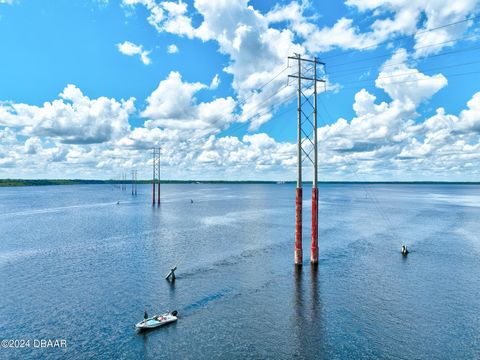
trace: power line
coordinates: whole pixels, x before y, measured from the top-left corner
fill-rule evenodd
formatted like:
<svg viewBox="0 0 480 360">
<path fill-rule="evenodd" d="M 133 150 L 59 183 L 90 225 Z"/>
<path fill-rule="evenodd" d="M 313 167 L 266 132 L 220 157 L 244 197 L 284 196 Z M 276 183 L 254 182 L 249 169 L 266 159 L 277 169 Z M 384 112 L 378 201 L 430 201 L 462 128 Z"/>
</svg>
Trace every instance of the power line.
<svg viewBox="0 0 480 360">
<path fill-rule="evenodd" d="M 250 121 L 254 119 L 265 115 L 269 113 L 271 108 L 267 107 L 269 108 L 264 109 L 264 113 L 260 112 L 251 117 L 244 122 L 240 125 L 236 127 L 227 129 L 217 134 L 218 135 L 226 135 L 226 133 L 232 133 L 249 125 L 250 125 Z M 293 95 L 289 97 L 283 101 L 278 104 L 277 103 L 276 109 L 272 110 L 272 112 L 276 112 L 279 108 L 288 103 L 295 98 L 296 94 L 293 94 Z M 276 116 L 280 116 L 284 114 L 284 112 L 281 113 Z M 288 112 L 292 110 L 289 110 L 285 112 Z"/>
<path fill-rule="evenodd" d="M 292 100 L 297 95 L 295 94 L 288 97 L 284 100 L 277 104 L 273 106 L 274 110 L 270 110 L 271 106 L 269 105 L 263 108 L 259 107 L 264 104 L 269 100 L 280 93 L 284 89 L 291 85 L 287 84 L 281 87 L 274 93 L 252 108 L 248 112 L 253 113 L 252 109 L 258 111 L 250 116 L 243 122 L 239 126 L 222 130 L 217 133 L 218 129 L 211 130 L 204 133 L 198 137 L 203 137 L 213 135 L 222 135 L 224 136 L 228 133 L 232 133 L 245 127 L 248 126 L 253 119 L 266 115 L 270 112 L 274 112 L 284 105 Z M 292 66 L 288 66 L 277 74 L 268 82 L 263 85 L 264 86 L 268 85 L 272 81 L 287 69 Z M 313 87 L 313 83 L 312 85 L 305 87 L 305 90 L 309 90 Z M 292 110 L 287 110 L 289 111 L 283 112 L 277 116 L 280 116 L 287 112 Z"/>
<path fill-rule="evenodd" d="M 250 125 L 250 121 L 255 118 L 260 117 L 269 113 L 269 112 L 274 112 L 279 110 L 283 105 L 287 104 L 297 96 L 294 94 L 282 101 L 276 105 L 272 111 L 270 111 L 270 107 L 263 108 L 263 111 L 259 111 L 258 113 L 251 117 L 246 120 L 243 123 L 236 127 L 226 129 L 216 134 L 217 135 L 222 135 L 224 136 L 246 127 L 246 126 Z M 290 109 L 280 113 L 275 115 L 279 117 L 287 113 L 292 111 L 294 109 Z M 304 88 L 308 90 L 312 88 L 313 84 Z M 210 135 L 215 134 L 212 132 Z M 207 135 L 202 135 L 205 136 Z"/>
<path fill-rule="evenodd" d="M 400 40 L 402 39 L 420 35 L 434 31 L 444 28 L 460 24 L 469 21 L 474 20 L 480 17 L 479 15 L 470 18 L 466 18 L 462 20 L 446 24 L 436 27 L 424 30 L 417 31 L 413 34 L 409 35 L 408 34 L 384 40 L 375 44 L 356 49 L 352 49 L 344 52 L 340 54 L 336 54 L 321 58 L 324 60 L 346 55 L 353 52 L 366 50 L 371 48 L 375 48 L 385 43 L 396 40 Z"/>
<path fill-rule="evenodd" d="M 257 88 L 251 90 L 252 92 L 249 96 L 245 98 L 241 101 L 240 100 L 239 105 L 242 105 L 246 103 L 248 99 L 249 99 L 260 92 L 259 91 L 268 85 L 279 76 L 289 68 L 291 67 L 288 65 L 279 72 L 271 79 L 265 83 L 261 86 Z"/>
<path fill-rule="evenodd" d="M 343 84 L 352 84 L 356 83 L 369 82 L 375 80 L 387 79 L 388 78 L 406 76 L 419 74 L 419 71 L 416 69 L 411 69 L 412 71 L 393 74 L 392 75 L 376 77 L 375 79 L 369 78 L 371 79 L 363 79 L 352 81 L 350 81 Z M 422 72 L 427 71 L 441 70 L 443 69 L 452 68 L 456 67 L 469 65 L 476 64 L 480 63 L 480 61 L 473 61 L 469 62 L 466 62 L 458 64 L 454 64 L 450 65 L 433 67 L 432 68 L 422 69 Z"/>
<path fill-rule="evenodd" d="M 344 159 L 348 166 L 350 167 L 360 184 L 364 189 L 367 196 L 370 196 L 374 203 L 375 208 L 387 226 L 391 228 L 394 233 L 397 233 L 396 228 L 392 223 L 388 215 L 382 208 L 379 202 L 374 193 L 369 191 L 368 187 L 363 184 L 356 169 L 352 165 L 354 164 L 353 160 L 349 160 L 348 158 L 344 157 Z M 320 98 L 320 103 L 325 111 L 330 120 L 333 121 L 333 118 L 328 110 L 328 109 Z M 364 120 L 375 117 L 377 115 L 375 115 L 362 119 Z M 325 126 L 325 121 L 321 120 Z"/>
<path fill-rule="evenodd" d="M 329 69 L 333 67 L 333 68 L 341 66 L 348 65 L 354 63 L 362 62 L 375 59 L 389 57 L 394 53 L 392 52 L 387 53 L 389 54 L 384 54 L 371 57 L 342 63 L 330 65 Z M 475 38 L 478 37 L 478 34 L 474 34 L 472 35 L 468 35 L 457 38 L 442 42 L 433 44 L 429 44 L 421 47 L 418 47 L 417 50 L 419 49 L 423 49 L 442 45 L 449 43 L 467 39 L 471 38 Z"/>
<path fill-rule="evenodd" d="M 471 71 L 473 72 L 468 72 L 452 74 L 445 74 L 448 78 L 461 76 L 477 74 L 480 74 L 480 71 Z M 421 81 L 431 80 L 431 78 L 427 78 L 425 79 L 419 79 L 411 80 L 396 82 L 389 83 L 389 85 L 398 84 L 409 83 Z M 355 89 L 358 87 L 348 87 L 344 88 L 341 88 L 345 90 L 350 89 Z M 365 87 L 377 87 L 373 84 L 371 85 L 363 86 Z M 370 81 L 372 80 L 367 80 Z M 334 88 L 330 89 L 331 90 Z"/>
<path fill-rule="evenodd" d="M 288 87 L 290 85 L 286 84 L 284 85 L 278 89 L 277 90 L 277 91 L 265 99 L 260 103 L 254 106 L 253 109 L 255 109 L 264 104 L 269 100 L 280 93 L 283 89 Z M 252 111 L 249 111 L 246 113 L 250 112 Z"/>
<path fill-rule="evenodd" d="M 478 46 L 468 47 L 441 53 L 429 55 L 430 56 L 420 59 L 422 60 L 439 57 L 455 54 L 463 52 L 479 50 L 480 46 L 476 45 Z M 377 65 L 372 64 L 372 65 L 351 68 L 348 70 L 339 70 L 327 73 L 328 75 L 337 74 L 347 74 L 354 73 L 359 70 L 367 69 L 371 69 L 372 67 Z M 404 64 L 406 62 L 402 61 L 402 62 L 391 63 L 381 66 L 384 68 L 392 67 L 398 65 Z M 391 54 L 387 55 L 390 56 Z M 344 75 L 339 75 L 342 76 Z"/>
<path fill-rule="evenodd" d="M 259 107 L 275 96 L 279 94 L 283 89 L 289 86 L 287 83 L 278 89 L 271 95 L 265 99 L 260 103 L 255 105 L 247 112 L 252 112 L 256 109 L 259 110 Z M 269 84 L 279 76 L 291 66 L 287 66 L 280 71 L 271 79 L 262 85 L 258 90 L 260 90 Z M 202 137 L 209 136 L 215 134 L 219 129 L 214 129 L 200 135 Z M 258 93 L 252 93 L 252 94 L 237 105 L 244 105 L 249 98 Z M 251 116 L 245 120 L 246 124 L 254 118 L 259 116 L 263 116 L 258 114 Z M 219 134 L 225 131 L 231 130 L 232 129 L 227 129 L 223 131 L 221 131 L 217 134 Z M 266 106 L 266 110 L 270 110 L 270 106 Z"/>
<path fill-rule="evenodd" d="M 284 85 L 273 94 L 259 104 L 257 104 L 253 109 L 259 110 L 255 114 L 249 117 L 244 121 L 242 123 L 238 128 L 229 128 L 219 132 L 217 135 L 230 130 L 234 131 L 249 125 L 249 121 L 267 114 L 270 110 L 270 106 L 264 107 L 262 110 L 266 112 L 262 114 L 260 106 L 265 103 L 272 98 L 280 93 L 280 91 L 289 86 L 288 85 Z M 201 137 L 209 136 L 214 134 L 219 130 L 217 129 L 209 131 L 201 135 Z M 277 109 L 287 102 L 293 98 L 291 97 L 281 102 L 277 105 Z"/>
</svg>

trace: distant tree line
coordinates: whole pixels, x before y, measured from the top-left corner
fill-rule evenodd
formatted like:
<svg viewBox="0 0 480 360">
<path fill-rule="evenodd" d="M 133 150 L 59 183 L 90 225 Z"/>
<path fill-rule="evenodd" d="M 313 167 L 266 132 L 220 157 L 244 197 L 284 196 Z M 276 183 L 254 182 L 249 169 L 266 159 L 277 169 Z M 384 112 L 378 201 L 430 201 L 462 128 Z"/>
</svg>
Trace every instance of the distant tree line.
<svg viewBox="0 0 480 360">
<path fill-rule="evenodd" d="M 121 184 L 131 184 L 131 180 L 120 181 L 122 180 L 98 180 L 68 179 L 0 179 L 0 187 L 27 186 L 63 185 L 77 185 L 100 184 L 108 184 L 112 185 Z M 295 181 L 256 181 L 252 180 L 240 181 L 210 180 L 161 180 L 161 184 L 247 184 L 295 184 Z M 329 184 L 349 184 L 353 185 L 372 184 L 384 184 L 388 185 L 395 184 L 462 184 L 469 184 L 471 185 L 480 184 L 479 182 L 443 182 L 427 181 L 407 182 L 383 181 L 363 182 L 357 181 L 353 182 L 341 181 L 325 181 L 318 183 Z M 137 180 L 137 184 L 151 184 L 153 180 Z M 303 182 L 306 186 L 310 186 L 310 182 Z"/>
<path fill-rule="evenodd" d="M 94 180 L 72 179 L 0 179 L 0 187 L 15 186 L 34 186 L 57 185 L 76 185 L 99 184 L 109 184 L 113 185 L 118 184 L 131 184 L 131 180 L 120 181 L 122 180 Z M 176 184 L 191 183 L 206 183 L 211 184 L 234 183 L 246 184 L 265 183 L 269 184 L 277 183 L 274 181 L 233 181 L 211 180 L 206 181 L 186 180 L 161 180 L 161 184 L 170 183 Z M 137 184 L 151 184 L 153 180 L 137 180 Z"/>
</svg>

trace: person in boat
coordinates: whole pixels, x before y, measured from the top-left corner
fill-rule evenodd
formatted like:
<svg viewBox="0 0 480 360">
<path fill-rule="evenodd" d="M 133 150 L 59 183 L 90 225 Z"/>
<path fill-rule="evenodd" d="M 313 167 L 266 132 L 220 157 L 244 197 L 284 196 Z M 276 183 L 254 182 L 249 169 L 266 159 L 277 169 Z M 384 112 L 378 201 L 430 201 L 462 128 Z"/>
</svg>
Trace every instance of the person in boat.
<svg viewBox="0 0 480 360">
<path fill-rule="evenodd" d="M 148 314 L 146 308 L 144 311 L 144 322 L 146 322 L 148 318 Z"/>
</svg>

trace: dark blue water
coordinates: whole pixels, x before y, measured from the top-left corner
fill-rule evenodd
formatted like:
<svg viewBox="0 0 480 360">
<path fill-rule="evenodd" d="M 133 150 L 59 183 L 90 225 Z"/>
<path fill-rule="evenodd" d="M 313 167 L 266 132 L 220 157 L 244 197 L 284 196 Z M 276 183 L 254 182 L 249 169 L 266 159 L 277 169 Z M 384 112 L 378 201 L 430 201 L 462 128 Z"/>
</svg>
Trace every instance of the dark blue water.
<svg viewBox="0 0 480 360">
<path fill-rule="evenodd" d="M 325 185 L 320 186 L 319 231 L 320 262 L 316 270 L 309 265 L 309 202 L 305 200 L 304 267 L 298 273 L 293 266 L 294 185 L 215 185 L 190 184 L 162 186 L 163 203 L 160 208 L 152 208 L 150 186 L 140 186 L 137 198 L 108 185 L 0 188 L 0 339 L 66 339 L 67 349 L 0 349 L 0 358 L 115 358 L 119 359 L 312 358 L 344 359 L 349 358 L 480 359 L 480 187 L 448 185 Z M 144 306 L 152 314 L 175 308 L 181 314 L 178 323 L 143 334 L 136 334 L 133 324 L 142 319 Z M 163 278 L 169 267 L 178 261 L 177 281 L 172 285 Z M 412 250 L 406 259 L 401 256 L 400 248 L 404 242 Z"/>
</svg>

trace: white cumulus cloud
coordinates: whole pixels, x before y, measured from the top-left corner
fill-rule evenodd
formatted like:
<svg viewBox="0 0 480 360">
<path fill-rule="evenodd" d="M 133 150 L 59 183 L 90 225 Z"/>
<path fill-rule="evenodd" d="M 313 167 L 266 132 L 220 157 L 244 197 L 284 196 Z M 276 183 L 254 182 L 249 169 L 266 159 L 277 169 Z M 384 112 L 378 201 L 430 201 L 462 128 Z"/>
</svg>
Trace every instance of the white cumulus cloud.
<svg viewBox="0 0 480 360">
<path fill-rule="evenodd" d="M 179 72 L 170 72 L 167 78 L 160 82 L 158 86 L 147 99 L 147 106 L 140 115 L 147 119 L 145 125 L 150 128 L 155 127 L 161 127 L 171 129 L 181 129 L 185 132 L 185 136 L 190 135 L 192 131 L 200 131 L 203 133 L 211 131 L 217 132 L 225 128 L 235 120 L 234 112 L 235 106 L 235 102 L 231 97 L 215 99 L 209 102 L 198 102 L 194 95 L 199 91 L 205 89 L 213 88 L 218 85 L 218 80 L 215 76 L 210 86 L 198 82 L 192 83 L 184 82 Z"/>
<path fill-rule="evenodd" d="M 131 42 L 127 41 L 125 41 L 125 42 L 117 44 L 117 47 L 120 52 L 125 55 L 130 56 L 139 55 L 142 62 L 146 65 L 147 65 L 151 64 L 151 60 L 149 57 L 150 51 L 144 50 L 142 45 L 137 45 Z"/>
<path fill-rule="evenodd" d="M 434 94 L 447 85 L 447 79 L 441 74 L 430 76 L 421 73 L 416 69 L 411 68 L 407 65 L 408 55 L 404 49 L 398 49 L 393 55 L 391 59 L 382 66 L 381 71 L 375 82 L 376 86 L 384 90 L 393 100 L 398 100 L 404 104 L 411 102 L 416 105 L 422 101 L 429 98 Z"/>
<path fill-rule="evenodd" d="M 21 103 L 9 103 L 0 105 L 0 126 L 7 126 L 21 129 L 22 134 L 52 138 L 64 143 L 76 143 L 81 144 L 106 142 L 120 137 L 130 130 L 129 115 L 135 110 L 134 103 L 134 98 L 119 101 L 102 97 L 91 99 L 83 94 L 81 90 L 74 85 L 70 84 L 59 94 L 60 98 L 50 102 L 46 102 L 41 106 L 30 105 Z"/>
<path fill-rule="evenodd" d="M 170 54 L 174 54 L 179 52 L 179 51 L 178 47 L 174 44 L 172 44 L 167 47 L 167 52 Z"/>
</svg>

